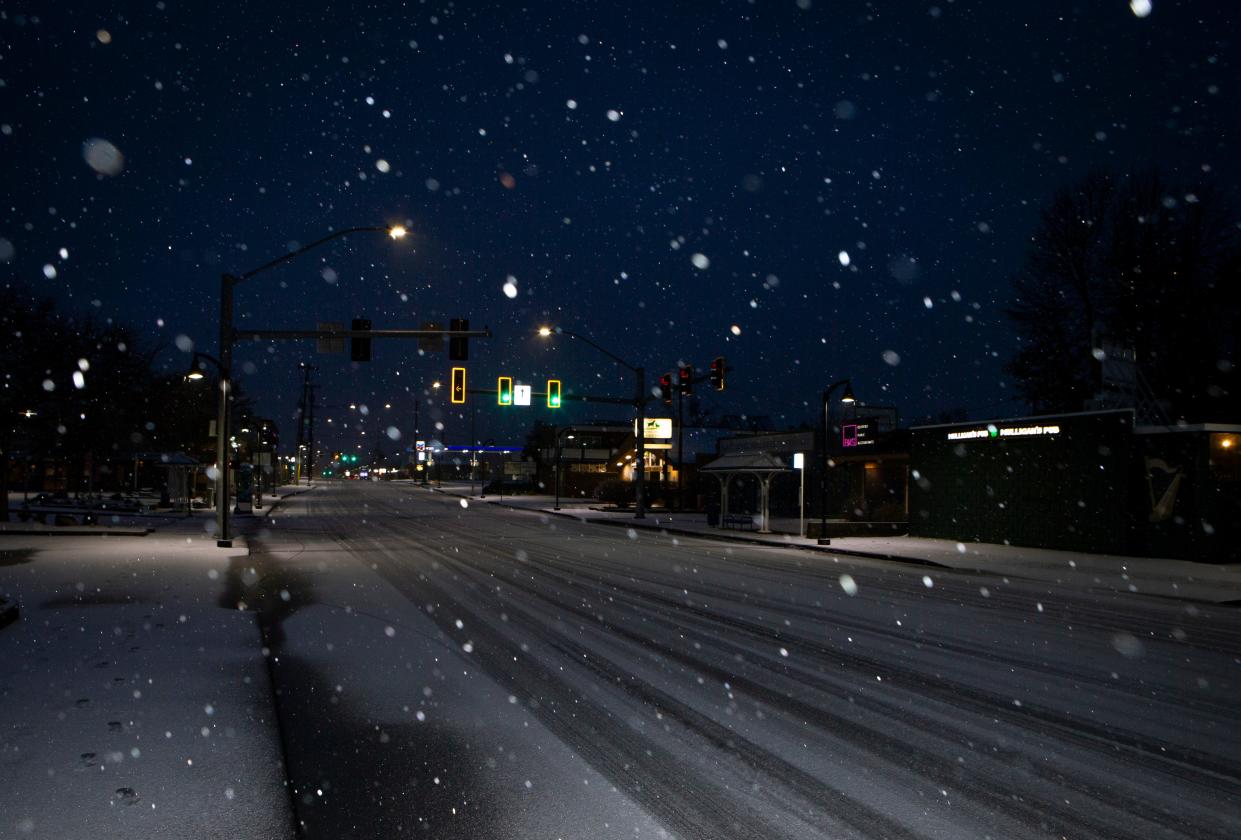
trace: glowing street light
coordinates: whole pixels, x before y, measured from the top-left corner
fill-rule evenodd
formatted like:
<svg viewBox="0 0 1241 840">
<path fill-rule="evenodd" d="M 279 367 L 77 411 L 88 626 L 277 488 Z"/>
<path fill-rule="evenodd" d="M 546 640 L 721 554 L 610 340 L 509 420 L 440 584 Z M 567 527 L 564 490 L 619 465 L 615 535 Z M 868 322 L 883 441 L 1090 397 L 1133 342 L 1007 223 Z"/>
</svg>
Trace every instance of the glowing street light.
<svg viewBox="0 0 1241 840">
<path fill-rule="evenodd" d="M 225 273 L 221 275 L 220 293 L 219 348 L 219 390 L 217 410 L 217 530 L 217 547 L 232 548 L 232 536 L 229 518 L 229 454 L 227 446 L 232 395 L 231 374 L 233 345 L 240 337 L 234 326 L 234 292 L 238 285 L 258 275 L 280 266 L 308 252 L 347 235 L 363 232 L 383 233 L 394 240 L 403 239 L 408 233 L 405 227 L 398 225 L 386 226 L 357 226 L 334 231 L 306 245 L 298 247 L 255 268 L 240 274 Z"/>
<path fill-rule="evenodd" d="M 645 519 L 645 450 L 644 441 L 646 392 L 645 379 L 645 369 L 640 366 L 634 366 L 582 335 L 562 328 L 545 325 L 537 329 L 537 335 L 545 338 L 554 335 L 563 335 L 573 339 L 579 340 L 612 359 L 616 363 L 634 373 L 635 379 L 635 390 L 634 405 L 637 416 L 637 429 L 635 435 L 635 445 L 637 456 L 634 464 L 635 476 L 635 519 Z M 561 405 L 559 381 L 549 379 L 548 406 L 555 409 Z M 552 382 L 556 382 L 554 405 L 552 394 Z"/>
</svg>

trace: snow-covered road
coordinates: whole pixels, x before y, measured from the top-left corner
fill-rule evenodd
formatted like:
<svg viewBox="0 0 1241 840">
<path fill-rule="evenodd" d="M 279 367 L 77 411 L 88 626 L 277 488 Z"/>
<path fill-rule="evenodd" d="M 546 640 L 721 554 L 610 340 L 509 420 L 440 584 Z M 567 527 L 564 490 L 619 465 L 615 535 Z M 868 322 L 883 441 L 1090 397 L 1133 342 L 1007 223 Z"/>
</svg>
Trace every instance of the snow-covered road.
<svg viewBox="0 0 1241 840">
<path fill-rule="evenodd" d="M 1241 619 L 1235 609 L 1138 596 L 1113 595 L 774 548 L 673 537 L 479 505 L 405 485 L 337 483 L 287 503 L 252 541 L 254 554 L 234 567 L 235 597 L 264 610 L 274 653 L 285 745 L 306 836 L 802 838 L 806 837 L 961 837 L 1234 838 L 1241 823 Z"/>
</svg>

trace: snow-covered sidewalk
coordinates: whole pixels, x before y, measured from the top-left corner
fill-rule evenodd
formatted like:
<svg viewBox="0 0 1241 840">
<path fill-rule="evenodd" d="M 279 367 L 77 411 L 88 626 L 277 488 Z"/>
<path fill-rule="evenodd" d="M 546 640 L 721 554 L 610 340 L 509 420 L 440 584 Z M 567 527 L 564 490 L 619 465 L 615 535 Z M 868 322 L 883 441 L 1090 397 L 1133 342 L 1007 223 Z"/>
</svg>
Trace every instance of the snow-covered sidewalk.
<svg viewBox="0 0 1241 840">
<path fill-rule="evenodd" d="M 245 544 L 231 551 L 217 549 L 204 520 L 197 517 L 169 523 L 148 536 L 43 536 L 10 534 L 0 541 L 0 592 L 19 602 L 22 617 L 0 630 L 0 837 L 90 838 L 291 837 L 292 823 L 268 671 L 254 614 L 221 605 L 230 568 L 245 563 Z"/>
<path fill-rule="evenodd" d="M 560 511 L 554 510 L 554 498 L 549 495 L 470 495 L 470 484 L 445 484 L 437 490 L 482 502 L 576 518 L 582 521 L 765 544 L 890 561 L 925 564 L 962 571 L 1040 581 L 1081 588 L 1172 597 L 1216 603 L 1241 602 L 1241 564 L 1217 565 L 1169 559 L 1104 555 L 1046 549 L 901 536 L 832 538 L 830 546 L 819 546 L 816 540 L 797 536 L 798 520 L 773 520 L 774 533 L 762 534 L 752 531 L 727 530 L 707 525 L 705 513 L 652 511 L 642 520 L 635 519 L 631 511 L 600 510 L 598 501 L 561 501 Z"/>
</svg>

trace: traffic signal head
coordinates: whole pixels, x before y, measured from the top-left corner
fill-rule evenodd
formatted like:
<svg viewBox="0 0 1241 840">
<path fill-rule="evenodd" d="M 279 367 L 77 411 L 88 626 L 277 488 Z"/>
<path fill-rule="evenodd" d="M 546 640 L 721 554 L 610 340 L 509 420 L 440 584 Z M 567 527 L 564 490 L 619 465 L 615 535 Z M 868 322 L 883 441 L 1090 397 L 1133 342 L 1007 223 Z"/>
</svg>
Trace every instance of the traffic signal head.
<svg viewBox="0 0 1241 840">
<path fill-rule="evenodd" d="M 547 383 L 547 406 L 550 408 L 557 408 L 561 407 L 561 381 L 557 379 L 549 379 Z"/>
<path fill-rule="evenodd" d="M 367 362 L 371 360 L 371 345 L 372 339 L 355 337 L 350 339 L 351 360 L 355 362 Z M 370 331 L 373 323 L 368 319 L 353 319 L 351 328 L 356 331 L 361 330 Z"/>
<path fill-rule="evenodd" d="M 680 393 L 684 396 L 692 395 L 693 391 L 693 366 L 687 365 L 679 368 L 678 372 Z"/>
<path fill-rule="evenodd" d="M 498 377 L 497 392 L 497 404 L 504 406 L 509 406 L 513 404 L 513 382 L 511 377 L 503 376 Z"/>
<path fill-rule="evenodd" d="M 710 367 L 709 381 L 713 388 L 718 391 L 725 391 L 725 381 L 726 363 L 725 358 L 722 356 L 713 360 Z"/>
<path fill-rule="evenodd" d="M 452 336 L 449 340 L 449 359 L 452 361 L 464 361 L 468 360 L 468 338 L 463 336 L 462 337 Z M 464 331 L 469 329 L 469 323 L 468 319 L 463 319 L 455 318 L 450 320 L 450 331 Z"/>
<path fill-rule="evenodd" d="M 450 399 L 453 404 L 464 404 L 466 401 L 466 368 L 462 367 L 453 367 L 451 373 L 451 384 Z"/>
<path fill-rule="evenodd" d="M 671 404 L 672 400 L 673 386 L 673 378 L 671 373 L 666 373 L 659 378 L 659 383 L 662 399 L 665 404 Z"/>
</svg>

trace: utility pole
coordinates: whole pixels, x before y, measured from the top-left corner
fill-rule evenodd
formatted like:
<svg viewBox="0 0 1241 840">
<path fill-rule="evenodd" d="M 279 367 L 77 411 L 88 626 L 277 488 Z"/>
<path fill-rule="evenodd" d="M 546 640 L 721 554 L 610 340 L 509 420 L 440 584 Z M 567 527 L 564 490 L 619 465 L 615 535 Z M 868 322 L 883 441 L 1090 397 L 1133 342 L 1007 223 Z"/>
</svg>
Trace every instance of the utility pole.
<svg viewBox="0 0 1241 840">
<path fill-rule="evenodd" d="M 315 385 L 308 381 L 307 386 L 309 394 L 308 398 L 307 443 L 307 481 L 308 485 L 313 482 L 315 461 L 315 436 L 314 432 L 315 414 Z"/>
</svg>

